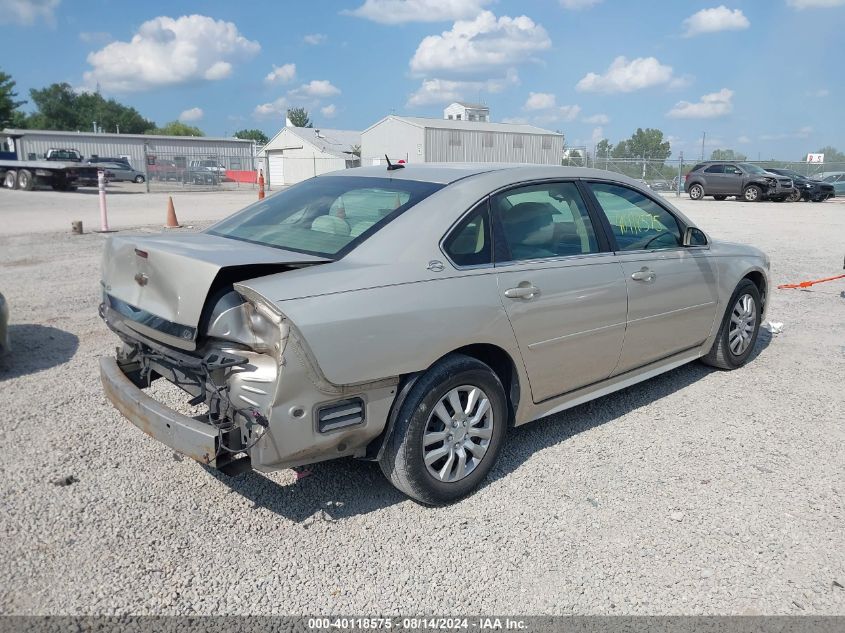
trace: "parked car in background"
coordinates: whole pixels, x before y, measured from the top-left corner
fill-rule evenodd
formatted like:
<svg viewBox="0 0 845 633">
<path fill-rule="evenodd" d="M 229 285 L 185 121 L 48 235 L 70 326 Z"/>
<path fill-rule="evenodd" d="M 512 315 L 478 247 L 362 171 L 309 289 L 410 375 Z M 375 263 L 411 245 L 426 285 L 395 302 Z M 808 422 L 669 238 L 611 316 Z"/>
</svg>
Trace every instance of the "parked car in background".
<svg viewBox="0 0 845 633">
<path fill-rule="evenodd" d="M 126 157 L 101 157 L 96 155 L 92 155 L 87 161 L 89 164 L 108 163 L 120 163 L 124 164 L 129 167 L 131 167 L 130 160 Z"/>
<path fill-rule="evenodd" d="M 146 179 L 144 173 L 134 169 L 124 163 L 94 163 L 98 168 L 105 170 L 107 179 L 114 182 L 123 181 L 128 181 L 136 183 L 144 183 Z"/>
<path fill-rule="evenodd" d="M 792 170 L 779 168 L 768 168 L 768 171 L 775 174 L 788 177 L 793 180 L 794 188 L 793 193 L 788 198 L 789 201 L 798 201 L 803 200 L 817 202 L 821 202 L 835 196 L 834 185 L 817 180 L 812 179 Z"/>
<path fill-rule="evenodd" d="M 0 356 L 4 355 L 10 351 L 10 344 L 8 328 L 9 318 L 10 315 L 8 305 L 2 293 L 0 293 Z"/>
<path fill-rule="evenodd" d="M 182 182 L 186 180 L 188 171 L 185 167 L 179 165 L 173 161 L 156 157 L 151 157 L 148 166 L 148 173 L 151 180 L 168 181 L 175 181 Z"/>
<path fill-rule="evenodd" d="M 822 181 L 833 186 L 834 188 L 835 195 L 845 196 L 845 172 L 842 173 L 830 175 Z"/>
<path fill-rule="evenodd" d="M 75 162 L 82 162 L 83 158 L 81 153 L 78 150 L 69 148 L 49 148 L 45 154 L 45 160 L 50 161 Z"/>
<path fill-rule="evenodd" d="M 222 181 L 225 174 L 225 169 L 218 165 L 216 161 L 202 160 L 193 160 L 189 162 L 188 181 L 194 184 L 216 185 Z"/>
<path fill-rule="evenodd" d="M 713 241 L 659 194 L 625 176 L 595 169 L 476 163 L 353 168 L 312 178 L 258 202 L 200 233 L 110 237 L 103 252 L 101 317 L 122 342 L 116 355 L 99 360 L 106 397 L 132 422 L 162 443 L 207 465 L 232 472 L 250 468 L 269 471 L 347 456 L 377 461 L 395 487 L 424 504 L 450 503 L 476 489 L 494 465 L 510 426 L 524 424 L 627 387 L 697 359 L 726 370 L 741 367 L 750 358 L 767 303 L 769 259 L 754 247 Z M 175 383 L 208 412 L 200 419 L 169 409 L 143 390 L 158 378 Z"/>
<path fill-rule="evenodd" d="M 770 173 L 758 166 L 747 162 L 707 161 L 696 164 L 685 177 L 685 190 L 692 200 L 699 200 L 711 195 L 717 200 L 723 200 L 731 196 L 751 202 L 765 200 L 784 201 L 793 193 L 793 179 Z"/>
</svg>

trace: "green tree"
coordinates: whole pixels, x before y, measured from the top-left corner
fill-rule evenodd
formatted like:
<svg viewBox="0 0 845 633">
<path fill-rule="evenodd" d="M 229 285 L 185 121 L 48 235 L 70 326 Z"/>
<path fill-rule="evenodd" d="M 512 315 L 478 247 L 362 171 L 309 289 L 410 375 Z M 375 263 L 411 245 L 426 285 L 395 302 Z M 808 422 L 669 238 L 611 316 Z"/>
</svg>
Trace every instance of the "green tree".
<svg viewBox="0 0 845 633">
<path fill-rule="evenodd" d="M 596 145 L 595 152 L 595 156 L 596 160 L 608 157 L 613 148 L 613 146 L 608 139 L 601 139 Z"/>
<path fill-rule="evenodd" d="M 825 163 L 840 162 L 845 162 L 845 154 L 839 151 L 835 148 L 831 146 L 827 146 L 817 150 L 816 154 L 817 153 L 823 153 L 825 156 Z M 802 156 L 801 160 L 803 161 L 807 156 Z"/>
<path fill-rule="evenodd" d="M 305 108 L 299 107 L 292 108 L 287 111 L 287 117 L 295 127 L 305 127 L 309 128 L 313 127 L 309 114 Z"/>
<path fill-rule="evenodd" d="M 663 161 L 667 159 L 671 153 L 671 147 L 669 142 L 663 140 L 664 136 L 661 130 L 650 128 L 644 129 L 638 128 L 634 134 L 628 139 L 620 142 L 613 148 L 612 153 L 613 158 L 634 158 Z"/>
<path fill-rule="evenodd" d="M 0 128 L 7 127 L 22 114 L 16 111 L 26 101 L 18 101 L 15 99 L 18 95 L 15 91 L 16 82 L 7 73 L 0 71 Z"/>
<path fill-rule="evenodd" d="M 204 132 L 197 127 L 188 125 L 179 121 L 171 121 L 163 126 L 150 129 L 145 132 L 148 134 L 175 136 L 191 136 L 200 137 L 205 136 Z"/>
<path fill-rule="evenodd" d="M 265 145 L 268 143 L 269 139 L 265 133 L 258 129 L 243 129 L 234 133 L 235 138 L 252 140 L 261 145 Z"/>
<path fill-rule="evenodd" d="M 30 90 L 32 101 L 36 107 L 36 112 L 28 116 L 25 121 L 26 127 L 55 130 L 92 130 L 94 123 L 105 132 L 142 133 L 155 126 L 153 122 L 141 116 L 136 109 L 122 104 L 113 99 L 105 99 L 98 93 L 76 93 L 68 83 L 58 83 L 39 90 L 35 89 Z"/>
<path fill-rule="evenodd" d="M 712 151 L 710 158 L 712 160 L 737 161 L 743 161 L 747 160 L 747 156 L 732 149 L 716 149 Z"/>
</svg>

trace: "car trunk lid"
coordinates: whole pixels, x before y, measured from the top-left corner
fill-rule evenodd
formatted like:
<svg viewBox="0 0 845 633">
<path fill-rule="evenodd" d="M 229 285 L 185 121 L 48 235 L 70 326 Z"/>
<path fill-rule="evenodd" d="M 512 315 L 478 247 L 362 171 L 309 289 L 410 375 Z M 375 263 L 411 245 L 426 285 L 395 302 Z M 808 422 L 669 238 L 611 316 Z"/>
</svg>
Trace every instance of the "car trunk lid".
<svg viewBox="0 0 845 633">
<path fill-rule="evenodd" d="M 102 279 L 107 306 L 120 314 L 126 325 L 145 335 L 184 349 L 195 349 L 197 334 L 207 297 L 221 287 L 239 280 L 255 278 L 293 268 L 325 263 L 332 260 L 295 252 L 202 233 L 143 236 L 113 236 L 106 244 L 103 260 Z"/>
</svg>

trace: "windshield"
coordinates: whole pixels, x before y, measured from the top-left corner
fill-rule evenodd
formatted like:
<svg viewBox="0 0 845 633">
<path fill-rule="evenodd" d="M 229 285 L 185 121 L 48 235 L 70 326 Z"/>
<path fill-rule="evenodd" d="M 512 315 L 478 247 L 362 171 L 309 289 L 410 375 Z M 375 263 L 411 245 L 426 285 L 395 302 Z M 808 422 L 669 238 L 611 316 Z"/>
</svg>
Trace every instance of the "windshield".
<svg viewBox="0 0 845 633">
<path fill-rule="evenodd" d="M 210 234 L 321 256 L 333 257 L 361 242 L 390 221 L 441 188 L 443 184 L 386 178 L 326 176 L 304 181 L 254 204 L 209 229 Z"/>
<path fill-rule="evenodd" d="M 767 171 L 756 165 L 748 163 L 740 163 L 740 166 L 746 171 L 750 173 L 757 174 L 763 174 L 767 173 Z"/>
</svg>

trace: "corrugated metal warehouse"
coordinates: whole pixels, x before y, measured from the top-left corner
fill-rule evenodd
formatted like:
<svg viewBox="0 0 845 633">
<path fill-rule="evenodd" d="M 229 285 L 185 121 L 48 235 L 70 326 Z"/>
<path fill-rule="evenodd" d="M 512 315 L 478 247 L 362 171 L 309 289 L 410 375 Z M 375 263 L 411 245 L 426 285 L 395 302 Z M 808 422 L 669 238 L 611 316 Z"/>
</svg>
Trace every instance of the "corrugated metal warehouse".
<svg viewBox="0 0 845 633">
<path fill-rule="evenodd" d="M 317 175 L 359 165 L 358 156 L 353 152 L 360 151 L 361 133 L 357 131 L 309 128 L 286 126 L 265 145 L 262 151 L 266 168 L 266 178 L 269 189 L 276 189 L 299 182 Z"/>
<path fill-rule="evenodd" d="M 233 138 L 195 137 L 74 132 L 16 129 L 5 129 L 3 135 L 16 139 L 17 157 L 21 160 L 41 160 L 49 148 L 72 148 L 77 150 L 87 159 L 94 156 L 115 158 L 126 157 L 134 168 L 144 172 L 145 166 L 145 155 L 152 163 L 157 158 L 165 159 L 183 167 L 193 160 L 217 160 L 220 165 L 231 170 L 255 170 L 255 149 L 253 141 Z"/>
<path fill-rule="evenodd" d="M 512 124 L 389 115 L 362 132 L 362 162 L 383 162 L 385 153 L 393 160 L 403 159 L 408 162 L 500 162 L 558 165 L 561 161 L 564 141 L 563 135 L 527 124 Z"/>
</svg>

